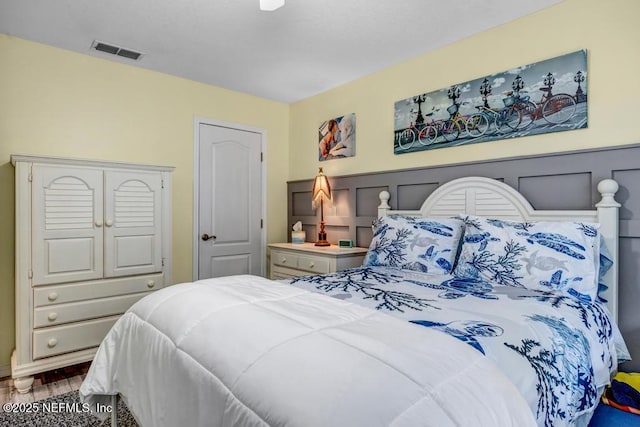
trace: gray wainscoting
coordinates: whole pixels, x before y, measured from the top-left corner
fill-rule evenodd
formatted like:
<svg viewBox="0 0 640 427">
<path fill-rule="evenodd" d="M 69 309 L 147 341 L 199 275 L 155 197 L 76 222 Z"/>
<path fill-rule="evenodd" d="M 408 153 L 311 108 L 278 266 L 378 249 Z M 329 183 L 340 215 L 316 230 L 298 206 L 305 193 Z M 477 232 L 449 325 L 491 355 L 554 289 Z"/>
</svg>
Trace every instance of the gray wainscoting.
<svg viewBox="0 0 640 427">
<path fill-rule="evenodd" d="M 378 193 L 384 189 L 391 193 L 390 205 L 395 209 L 419 209 L 424 199 L 440 185 L 456 178 L 467 176 L 480 176 L 499 179 L 522 193 L 536 209 L 565 209 L 570 210 L 593 209 L 600 197 L 596 187 L 599 180 L 613 177 L 621 186 L 616 198 L 622 205 L 620 212 L 620 315 L 619 324 L 634 360 L 623 365 L 624 370 L 640 370 L 640 287 L 637 282 L 640 277 L 640 144 L 602 149 L 468 163 L 404 170 L 377 172 L 356 175 L 329 177 L 333 193 L 333 206 L 325 207 L 325 222 L 329 241 L 336 244 L 339 239 L 350 239 L 358 246 L 367 247 L 371 239 L 371 223 L 377 217 Z M 312 180 L 288 182 L 288 223 L 302 222 L 308 241 L 316 241 L 320 210 L 314 211 L 311 206 Z"/>
</svg>

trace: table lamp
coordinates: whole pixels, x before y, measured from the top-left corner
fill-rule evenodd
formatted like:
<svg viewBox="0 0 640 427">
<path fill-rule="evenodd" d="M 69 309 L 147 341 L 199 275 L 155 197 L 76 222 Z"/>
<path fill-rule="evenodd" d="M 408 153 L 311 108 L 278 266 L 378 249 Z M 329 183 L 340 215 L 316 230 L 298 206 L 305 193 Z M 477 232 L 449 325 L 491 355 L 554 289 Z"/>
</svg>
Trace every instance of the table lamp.
<svg viewBox="0 0 640 427">
<path fill-rule="evenodd" d="M 327 178 L 323 173 L 322 167 L 320 167 L 319 172 L 314 181 L 312 192 L 312 205 L 315 209 L 319 200 L 320 204 L 321 215 L 320 230 L 318 234 L 318 239 L 315 244 L 315 246 L 330 246 L 330 244 L 326 238 L 325 226 L 323 212 L 323 206 L 324 198 L 331 202 L 331 190 L 329 182 Z"/>
</svg>

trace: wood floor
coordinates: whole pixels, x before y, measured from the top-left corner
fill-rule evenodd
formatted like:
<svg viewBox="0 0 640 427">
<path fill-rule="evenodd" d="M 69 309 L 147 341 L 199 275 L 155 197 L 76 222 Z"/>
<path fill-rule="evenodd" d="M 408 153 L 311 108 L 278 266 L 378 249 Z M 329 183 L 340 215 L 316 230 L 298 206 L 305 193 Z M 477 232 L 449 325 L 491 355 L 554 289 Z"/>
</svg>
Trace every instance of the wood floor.
<svg viewBox="0 0 640 427">
<path fill-rule="evenodd" d="M 82 364 L 76 365 L 34 375 L 34 383 L 32 389 L 29 393 L 23 394 L 18 393 L 13 385 L 13 380 L 10 378 L 4 378 L 0 379 L 0 404 L 7 402 L 21 403 L 32 402 L 66 393 L 72 391 L 78 390 L 83 381 L 90 366 L 90 361 Z"/>
</svg>

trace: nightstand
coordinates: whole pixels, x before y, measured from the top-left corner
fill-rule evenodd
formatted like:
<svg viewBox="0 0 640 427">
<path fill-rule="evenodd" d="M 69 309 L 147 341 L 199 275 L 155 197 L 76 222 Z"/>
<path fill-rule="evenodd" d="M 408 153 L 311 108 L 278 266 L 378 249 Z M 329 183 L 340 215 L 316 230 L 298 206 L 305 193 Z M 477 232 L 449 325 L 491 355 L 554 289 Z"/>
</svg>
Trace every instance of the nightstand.
<svg viewBox="0 0 640 427">
<path fill-rule="evenodd" d="M 309 243 L 296 244 L 288 243 L 275 243 L 267 245 L 270 249 L 270 278 L 275 280 L 307 275 L 331 273 L 349 268 L 361 266 L 368 249 L 359 247 L 349 248 L 340 248 L 335 245 L 322 247 Z"/>
</svg>

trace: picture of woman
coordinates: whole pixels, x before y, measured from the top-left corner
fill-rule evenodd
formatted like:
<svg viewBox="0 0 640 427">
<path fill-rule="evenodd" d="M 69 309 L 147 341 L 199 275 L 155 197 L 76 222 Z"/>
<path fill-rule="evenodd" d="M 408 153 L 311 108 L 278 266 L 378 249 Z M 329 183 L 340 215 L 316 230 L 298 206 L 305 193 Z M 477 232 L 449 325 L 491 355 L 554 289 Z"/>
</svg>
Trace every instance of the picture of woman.
<svg viewBox="0 0 640 427">
<path fill-rule="evenodd" d="M 337 143 L 339 136 L 339 127 L 337 122 L 334 118 L 326 122 L 326 127 L 327 131 L 325 135 L 321 137 L 319 145 L 320 155 L 320 160 L 326 159 L 329 155 L 330 151 Z"/>
<path fill-rule="evenodd" d="M 319 128 L 319 160 L 322 161 L 337 158 L 351 157 L 355 155 L 355 113 L 350 114 L 323 122 Z"/>
</svg>

